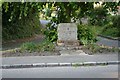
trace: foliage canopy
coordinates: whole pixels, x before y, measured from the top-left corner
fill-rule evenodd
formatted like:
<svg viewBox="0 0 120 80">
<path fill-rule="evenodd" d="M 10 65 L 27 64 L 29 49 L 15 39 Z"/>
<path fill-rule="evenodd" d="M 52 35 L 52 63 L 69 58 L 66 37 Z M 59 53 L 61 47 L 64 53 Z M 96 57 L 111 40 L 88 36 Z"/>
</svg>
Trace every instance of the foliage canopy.
<svg viewBox="0 0 120 80">
<path fill-rule="evenodd" d="M 117 6 L 120 5 L 120 2 L 103 2 L 101 10 L 99 7 L 97 10 L 95 9 L 93 4 L 99 2 L 3 2 L 2 5 L 2 17 L 3 21 L 2 23 L 3 29 L 2 27 L 3 35 L 3 40 L 10 39 L 22 38 L 33 35 L 36 31 L 40 31 L 40 24 L 38 15 L 39 15 L 38 13 L 43 10 L 46 4 L 47 4 L 50 11 L 53 6 L 56 8 L 57 13 L 57 17 L 53 17 L 51 21 L 57 24 L 62 23 L 67 23 L 71 22 L 71 18 L 73 18 L 75 22 L 77 18 L 78 19 L 79 19 L 85 16 L 88 16 L 94 20 L 97 20 L 99 24 L 99 19 L 103 19 L 108 13 L 108 11 L 116 12 L 117 10 Z M 46 15 L 50 17 L 51 12 L 48 10 Z M 55 33 L 55 36 L 56 37 L 56 33 L 57 32 L 51 32 L 54 33 Z M 55 28 L 54 31 L 56 31 L 57 30 Z M 57 39 L 55 38 L 54 37 L 55 41 Z M 50 39 L 53 39 L 50 37 L 49 35 Z M 54 34 L 52 34 L 53 37 Z M 97 15 L 94 15 L 95 14 Z"/>
</svg>

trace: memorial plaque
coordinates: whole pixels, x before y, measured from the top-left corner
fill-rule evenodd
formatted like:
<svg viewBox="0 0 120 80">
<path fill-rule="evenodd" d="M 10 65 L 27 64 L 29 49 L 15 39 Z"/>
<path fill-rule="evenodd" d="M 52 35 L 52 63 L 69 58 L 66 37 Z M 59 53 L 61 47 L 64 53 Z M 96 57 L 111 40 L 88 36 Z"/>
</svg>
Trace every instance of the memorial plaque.
<svg viewBox="0 0 120 80">
<path fill-rule="evenodd" d="M 57 28 L 58 34 L 58 46 L 59 44 L 64 45 L 76 45 L 76 42 L 78 45 L 77 34 L 77 25 L 74 23 L 60 23 L 58 26 L 58 30 Z"/>
</svg>

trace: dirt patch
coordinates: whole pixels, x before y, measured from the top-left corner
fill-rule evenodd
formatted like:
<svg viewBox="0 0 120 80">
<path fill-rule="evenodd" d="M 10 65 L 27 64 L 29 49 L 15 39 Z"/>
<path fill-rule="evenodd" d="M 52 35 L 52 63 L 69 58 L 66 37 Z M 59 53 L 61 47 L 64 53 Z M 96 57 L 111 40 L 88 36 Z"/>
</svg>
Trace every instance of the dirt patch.
<svg viewBox="0 0 120 80">
<path fill-rule="evenodd" d="M 58 56 L 62 54 L 62 53 L 59 52 L 63 50 L 48 51 L 36 52 L 29 52 L 27 51 L 21 52 L 19 49 L 17 50 L 6 51 L 2 53 L 2 57 L 14 57 L 27 56 Z M 76 47 L 78 48 L 72 48 L 68 51 L 71 51 L 72 54 L 74 54 L 72 51 L 74 50 L 75 53 L 77 50 L 81 50 L 82 51 L 86 54 L 90 55 L 99 54 L 116 54 L 119 52 L 115 51 L 110 51 L 106 49 L 102 49 L 96 52 L 92 52 L 88 49 L 83 47 L 83 46 L 78 47 L 80 48 Z M 78 53 L 77 51 L 77 54 L 80 54 L 80 52 Z M 65 52 L 66 54 L 69 52 Z M 69 55 L 71 55 L 70 53 Z M 68 50 L 68 49 L 67 48 L 67 50 Z"/>
<path fill-rule="evenodd" d="M 40 34 L 38 35 L 34 35 L 34 36 L 21 39 L 12 40 L 8 41 L 3 41 L 2 43 L 3 45 L 11 43 L 18 43 L 22 42 L 31 41 L 36 39 L 40 39 L 44 38 L 44 35 Z"/>
<path fill-rule="evenodd" d="M 43 52 L 8 52 L 2 53 L 2 57 L 14 57 L 27 56 L 54 56 L 59 55 L 61 54 L 57 51 L 51 52 L 45 51 Z"/>
<path fill-rule="evenodd" d="M 98 54 L 118 54 L 120 52 L 116 51 L 110 51 L 105 49 L 94 52 L 93 52 L 88 49 L 83 49 L 85 48 L 81 49 L 87 54 L 91 55 Z"/>
<path fill-rule="evenodd" d="M 20 47 L 20 45 L 26 42 L 33 42 L 37 43 L 43 40 L 45 36 L 41 34 L 37 35 L 35 35 L 31 37 L 22 39 L 13 40 L 4 42 L 3 40 L 2 45 L 2 50 L 4 51 L 5 50 L 14 49 Z"/>
</svg>

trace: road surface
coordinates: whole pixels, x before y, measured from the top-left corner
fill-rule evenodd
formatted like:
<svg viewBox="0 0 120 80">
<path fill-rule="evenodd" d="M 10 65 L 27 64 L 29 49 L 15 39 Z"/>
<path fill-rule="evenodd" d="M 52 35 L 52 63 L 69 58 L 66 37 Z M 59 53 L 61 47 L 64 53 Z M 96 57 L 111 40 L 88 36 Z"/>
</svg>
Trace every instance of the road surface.
<svg viewBox="0 0 120 80">
<path fill-rule="evenodd" d="M 23 68 L 21 69 L 22 68 L 18 69 L 3 69 L 2 72 L 2 77 L 5 78 L 118 78 L 118 65 L 109 65 L 107 66 L 90 66 L 74 67 L 54 67 L 38 68 Z"/>
<path fill-rule="evenodd" d="M 99 39 L 97 43 L 98 44 L 99 44 L 112 47 L 120 47 L 119 42 L 120 44 L 120 41 L 118 40 L 113 40 L 101 37 L 96 37 Z"/>
<path fill-rule="evenodd" d="M 19 64 L 26 64 L 41 63 L 69 63 L 73 62 L 71 63 L 76 62 L 74 63 L 79 62 L 97 62 L 112 61 L 118 61 L 118 54 L 98 54 L 94 55 L 74 55 L 60 56 L 31 56 L 17 57 L 6 57 L 2 58 L 2 65 L 6 65 Z"/>
</svg>

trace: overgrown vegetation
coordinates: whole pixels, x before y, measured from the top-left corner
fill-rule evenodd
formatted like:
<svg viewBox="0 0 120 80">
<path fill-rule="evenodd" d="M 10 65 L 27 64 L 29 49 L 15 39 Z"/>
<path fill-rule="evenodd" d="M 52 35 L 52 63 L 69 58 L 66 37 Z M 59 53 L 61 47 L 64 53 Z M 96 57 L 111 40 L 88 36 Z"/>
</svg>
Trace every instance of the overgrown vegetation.
<svg viewBox="0 0 120 80">
<path fill-rule="evenodd" d="M 111 19 L 109 19 L 109 23 L 106 24 L 102 26 L 95 26 L 98 36 L 99 34 L 105 36 L 116 37 L 120 37 L 119 33 L 120 27 L 120 23 L 119 25 L 120 19 L 120 15 L 114 15 L 116 16 L 112 16 L 108 17 Z"/>
<path fill-rule="evenodd" d="M 90 18 L 90 24 L 98 26 L 102 26 L 108 22 L 107 18 L 108 12 L 107 10 L 102 7 L 98 7 L 96 8 L 91 11 Z"/>
<path fill-rule="evenodd" d="M 85 45 L 89 43 L 91 43 L 91 44 L 95 42 L 96 42 L 97 39 L 96 38 L 97 36 L 95 28 L 93 26 L 85 25 L 78 25 L 78 32 L 77 30 L 78 36 L 78 41 L 79 39 L 81 43 Z M 49 41 L 53 42 L 57 41 L 57 25 L 56 28 L 53 24 L 52 26 L 51 23 L 49 23 L 46 28 L 46 29 L 43 30 L 44 33 Z"/>
<path fill-rule="evenodd" d="M 94 10 L 94 5 L 93 7 L 94 2 L 60 2 L 42 2 L 38 3 L 32 2 L 3 2 L 2 7 L 2 14 L 3 24 L 2 22 L 3 29 L 2 27 L 3 35 L 3 40 L 17 39 L 20 38 L 28 37 L 32 35 L 37 32 L 38 33 L 40 29 L 39 19 L 37 18 L 39 14 L 37 13 L 44 9 L 47 3 L 46 13 L 45 11 L 46 17 L 48 16 L 51 17 L 51 11 L 53 7 L 56 8 L 57 12 L 57 17 L 52 18 L 52 21 L 57 24 L 62 23 L 68 22 L 67 23 L 71 22 L 71 18 L 73 18 L 75 22 L 77 18 L 78 19 L 80 20 L 80 19 L 85 16 L 88 16 L 93 19 L 93 24 L 94 23 L 95 24 L 102 23 L 99 21 L 102 21 L 103 22 L 106 16 L 108 11 L 113 11 L 115 12 L 119 3 L 115 2 L 110 3 L 104 2 L 103 3 L 101 8 L 98 8 Z M 46 32 L 44 33 L 51 36 L 55 32 L 54 29 L 50 29 L 48 33 Z M 52 36 L 54 37 L 49 37 L 50 42 L 51 41 L 55 41 L 56 40 L 56 36 Z M 98 21 L 96 22 L 94 22 L 94 21 Z M 98 20 L 99 19 L 101 20 Z"/>
<path fill-rule="evenodd" d="M 90 44 L 94 44 L 92 43 L 96 42 L 97 39 L 95 38 L 97 37 L 95 28 L 93 26 L 85 25 L 78 25 L 78 33 L 77 31 L 78 35 L 78 41 L 79 39 L 81 43 L 85 45 L 89 43 Z"/>
<path fill-rule="evenodd" d="M 51 11 L 50 11 L 52 7 L 55 7 L 57 11 L 57 16 L 52 18 L 51 23 L 49 23 L 45 29 L 44 28 L 43 32 L 46 36 L 47 40 L 45 40 L 45 42 L 37 44 L 29 42 L 30 43 L 25 43 L 21 46 L 21 50 L 26 51 L 32 52 L 35 51 L 53 51 L 55 47 L 53 43 L 51 42 L 55 42 L 57 39 L 57 26 L 53 25 L 53 23 L 57 24 L 62 23 L 69 23 L 71 22 L 71 18 L 73 18 L 74 22 L 78 19 L 80 20 L 82 17 L 86 17 L 88 16 L 90 17 L 92 26 L 88 25 L 78 25 L 78 38 L 82 44 L 86 45 L 87 44 L 91 46 L 90 50 L 96 51 L 96 47 L 98 51 L 99 49 L 99 47 L 95 45 L 91 45 L 96 41 L 96 35 L 97 37 L 96 30 L 97 27 L 94 27 L 93 25 L 102 27 L 98 29 L 103 30 L 101 31 L 97 31 L 99 34 L 108 35 L 112 36 L 117 37 L 119 36 L 120 20 L 120 16 L 118 16 L 114 18 L 109 22 L 106 17 L 108 16 L 108 11 L 115 12 L 116 12 L 117 6 L 120 5 L 120 3 L 115 2 L 111 3 L 103 2 L 102 7 L 101 7 L 94 9 L 93 4 L 94 2 L 52 2 L 39 3 L 31 2 L 4 2 L 2 6 L 2 27 L 2 33 L 3 33 L 2 37 L 3 41 L 9 40 L 22 38 L 27 37 L 29 37 L 35 34 L 40 32 L 41 30 L 40 25 L 41 27 L 39 20 L 38 13 L 43 9 L 44 5 L 48 5 L 47 9 L 49 9 L 50 10 L 46 10 L 46 17 L 49 16 L 50 18 L 51 14 Z"/>
<path fill-rule="evenodd" d="M 95 3 L 91 2 L 82 2 L 78 3 L 74 2 L 64 2 L 66 3 L 58 2 L 53 3 L 55 4 L 52 3 L 48 3 L 49 8 L 55 7 L 57 11 L 57 16 L 52 18 L 51 22 L 44 31 L 44 33 L 49 40 L 53 42 L 57 40 L 57 31 L 55 25 L 51 25 L 53 24 L 56 23 L 54 24 L 65 23 L 69 23 L 71 22 L 71 18 L 73 18 L 74 22 L 78 19 L 80 20 L 83 16 L 84 17 L 88 16 L 90 19 L 90 23 L 92 26 L 82 25 L 83 26 L 78 29 L 78 39 L 83 43 L 81 44 L 94 43 L 96 41 L 95 36 L 96 38 L 96 34 L 95 31 L 94 26 L 104 26 L 104 25 L 109 23 L 109 20 L 107 18 L 109 15 L 108 11 L 115 12 L 113 13 L 117 12 L 117 6 L 120 4 L 116 2 L 111 3 L 103 2 L 103 3 L 100 7 L 94 8 L 93 4 Z M 98 3 L 99 5 L 99 2 Z"/>
<path fill-rule="evenodd" d="M 28 42 L 21 45 L 20 49 L 23 53 L 24 51 L 31 52 L 36 52 L 49 51 L 54 51 L 55 49 L 55 45 L 51 42 L 49 40 L 45 39 L 43 42 L 36 44 L 32 42 Z"/>
<path fill-rule="evenodd" d="M 116 37 L 120 37 L 119 32 L 120 31 L 116 28 L 109 28 L 107 29 L 101 33 L 101 34 L 105 36 Z"/>
<path fill-rule="evenodd" d="M 57 40 L 57 36 L 58 38 L 57 33 L 57 26 L 55 26 L 55 23 L 54 25 L 52 21 L 49 23 L 48 23 L 46 28 L 44 29 L 43 30 L 44 35 L 45 34 L 47 39 L 52 42 L 58 41 Z"/>
<path fill-rule="evenodd" d="M 39 20 L 40 19 L 36 16 L 35 18 L 35 15 L 31 14 L 31 16 L 23 18 L 23 19 L 18 21 L 15 23 L 8 25 L 3 25 L 2 29 L 3 41 L 17 39 L 28 37 L 33 36 L 31 35 L 37 34 L 41 32 L 41 26 Z"/>
<path fill-rule="evenodd" d="M 29 37 L 35 34 L 35 33 L 39 33 L 40 31 L 40 25 L 41 27 L 39 20 L 38 13 L 42 7 L 40 6 L 43 6 L 43 3 L 26 2 L 25 2 L 3 2 L 2 7 L 2 34 L 3 32 L 2 37 L 3 41 L 9 40 L 22 38 L 27 37 Z"/>
<path fill-rule="evenodd" d="M 113 24 L 113 27 L 118 28 L 120 29 L 120 15 L 115 15 L 117 16 L 114 16 L 112 20 Z"/>
<path fill-rule="evenodd" d="M 25 42 L 27 43 L 23 43 L 21 46 L 21 50 L 23 51 L 27 50 L 25 51 L 34 52 L 35 51 L 37 47 L 35 43 L 31 42 Z"/>
</svg>

